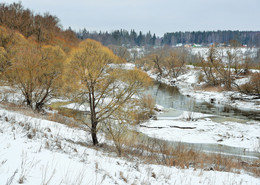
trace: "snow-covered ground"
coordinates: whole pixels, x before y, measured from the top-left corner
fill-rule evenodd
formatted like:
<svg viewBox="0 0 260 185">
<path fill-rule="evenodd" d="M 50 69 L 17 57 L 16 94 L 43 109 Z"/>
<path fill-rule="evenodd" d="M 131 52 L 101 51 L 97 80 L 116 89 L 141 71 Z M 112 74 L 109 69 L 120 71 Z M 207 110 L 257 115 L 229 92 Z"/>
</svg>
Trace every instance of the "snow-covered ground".
<svg viewBox="0 0 260 185">
<path fill-rule="evenodd" d="M 110 64 L 108 65 L 112 68 L 118 68 L 128 70 L 133 70 L 135 67 L 135 65 L 131 63 L 125 63 L 121 64 Z"/>
<path fill-rule="evenodd" d="M 158 117 L 158 120 L 151 120 L 145 123 L 141 124 L 139 131 L 149 136 L 170 141 L 182 142 L 191 143 L 199 143 L 218 144 L 230 146 L 235 147 L 239 147 L 244 148 L 250 151 L 255 151 L 260 152 L 260 122 L 250 122 L 246 124 L 244 123 L 240 123 L 227 121 L 222 123 L 218 123 L 211 120 L 210 115 L 204 115 L 200 113 L 188 112 L 184 111 L 180 116 L 176 117 Z M 193 120 L 186 121 L 191 118 Z"/>
<path fill-rule="evenodd" d="M 0 86 L 0 101 L 4 101 L 20 104 L 22 103 L 24 99 L 21 93 L 14 88 L 9 86 Z"/>
<path fill-rule="evenodd" d="M 70 103 L 70 104 L 62 106 L 60 106 L 64 108 L 73 109 L 79 111 L 90 111 L 90 107 L 86 105 L 82 105 L 77 103 Z"/>
<path fill-rule="evenodd" d="M 233 49 L 235 48 L 223 47 L 217 47 L 216 49 L 221 55 L 222 53 L 224 57 L 225 56 L 227 55 L 227 52 L 236 53 L 238 56 L 249 57 L 253 58 L 256 57 L 258 48 L 244 48 L 246 47 L 239 48 Z M 191 54 L 195 55 L 199 55 L 205 58 L 207 57 L 209 49 L 209 47 L 202 47 L 200 48 L 191 48 Z"/>
<path fill-rule="evenodd" d="M 106 153 L 83 145 L 90 142 L 89 134 L 79 129 L 67 127 L 58 123 L 30 117 L 17 113 L 1 109 L 0 116 L 0 184 L 20 184 L 18 183 L 29 185 L 44 184 L 55 185 L 60 184 L 65 185 L 84 184 L 180 184 L 184 185 L 205 184 L 240 184 L 255 185 L 260 184 L 260 179 L 243 173 L 237 174 L 225 172 L 210 171 L 206 171 L 198 169 L 180 169 L 173 167 L 168 167 L 157 165 L 142 164 L 138 160 L 128 161 L 117 157 L 112 153 Z"/>
</svg>

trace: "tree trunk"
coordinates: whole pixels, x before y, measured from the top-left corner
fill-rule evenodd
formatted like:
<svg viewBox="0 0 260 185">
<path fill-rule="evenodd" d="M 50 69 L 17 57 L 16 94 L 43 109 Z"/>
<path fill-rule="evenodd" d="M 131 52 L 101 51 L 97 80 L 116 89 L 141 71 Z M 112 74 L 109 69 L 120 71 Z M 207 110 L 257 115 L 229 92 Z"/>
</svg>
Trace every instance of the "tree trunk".
<svg viewBox="0 0 260 185">
<path fill-rule="evenodd" d="M 32 101 L 28 98 L 26 98 L 26 103 L 28 107 L 32 108 Z"/>
<path fill-rule="evenodd" d="M 98 144 L 97 135 L 97 126 L 98 124 L 96 112 L 95 101 L 94 87 L 93 84 L 89 87 L 90 92 L 89 93 L 90 113 L 91 111 L 91 132 L 93 145 L 97 145 Z"/>
<path fill-rule="evenodd" d="M 97 145 L 98 144 L 97 135 L 97 123 L 95 122 L 92 123 L 91 132 L 93 145 Z"/>
<path fill-rule="evenodd" d="M 36 103 L 36 108 L 35 106 L 36 111 L 40 112 L 42 109 L 44 104 L 40 102 L 38 103 Z"/>
</svg>

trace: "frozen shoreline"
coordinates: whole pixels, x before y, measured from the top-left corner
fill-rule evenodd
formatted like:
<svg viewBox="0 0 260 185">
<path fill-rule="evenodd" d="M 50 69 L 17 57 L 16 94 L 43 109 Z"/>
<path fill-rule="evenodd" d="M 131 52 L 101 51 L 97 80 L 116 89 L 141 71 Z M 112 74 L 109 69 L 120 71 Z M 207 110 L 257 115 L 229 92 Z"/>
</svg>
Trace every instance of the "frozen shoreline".
<svg viewBox="0 0 260 185">
<path fill-rule="evenodd" d="M 238 92 L 230 91 L 214 92 L 202 90 L 195 90 L 194 87 L 199 84 L 198 83 L 197 76 L 199 75 L 199 71 L 194 69 L 188 69 L 191 70 L 186 73 L 181 75 L 176 79 L 165 78 L 161 78 L 161 82 L 167 84 L 167 85 L 171 85 L 171 81 L 175 81 L 174 86 L 175 84 L 178 88 L 181 94 L 192 97 L 193 98 L 197 100 L 195 101 L 203 102 L 203 101 L 217 105 L 219 104 L 226 105 L 230 106 L 237 109 L 245 111 L 252 111 L 259 112 L 260 115 L 260 99 L 256 100 L 250 100 L 246 101 L 240 100 L 233 100 L 232 101 L 231 96 L 242 97 L 242 96 L 249 99 L 252 97 L 250 96 L 244 95 Z M 148 75 L 156 81 L 157 75 L 155 74 L 150 73 L 152 72 L 148 72 Z M 246 82 L 247 79 L 242 79 L 240 83 Z"/>
</svg>

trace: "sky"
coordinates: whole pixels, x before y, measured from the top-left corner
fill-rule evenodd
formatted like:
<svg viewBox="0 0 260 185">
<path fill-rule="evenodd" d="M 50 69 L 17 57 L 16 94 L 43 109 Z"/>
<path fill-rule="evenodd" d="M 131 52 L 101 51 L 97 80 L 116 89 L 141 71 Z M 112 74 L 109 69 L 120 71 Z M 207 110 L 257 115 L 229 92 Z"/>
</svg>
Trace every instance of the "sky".
<svg viewBox="0 0 260 185">
<path fill-rule="evenodd" d="M 225 30 L 260 31 L 260 0 L 20 0 L 23 6 L 32 10 L 36 13 L 43 13 L 47 12 L 58 17 L 65 30 L 70 26 L 73 30 L 77 30 L 85 28 L 90 31 L 111 31 L 119 29 L 124 29 L 129 30 L 134 29 L 137 31 L 157 33 L 156 35 L 161 36 L 165 33 L 179 31 L 202 31 Z M 14 0 L 0 0 L 0 2 L 11 3 L 20 1 Z"/>
</svg>

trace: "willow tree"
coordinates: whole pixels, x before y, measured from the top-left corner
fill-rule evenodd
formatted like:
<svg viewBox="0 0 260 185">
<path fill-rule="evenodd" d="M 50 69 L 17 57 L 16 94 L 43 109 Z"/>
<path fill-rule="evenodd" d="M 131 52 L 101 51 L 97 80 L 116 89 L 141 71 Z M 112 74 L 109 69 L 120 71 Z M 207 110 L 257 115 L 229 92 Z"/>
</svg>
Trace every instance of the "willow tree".
<svg viewBox="0 0 260 185">
<path fill-rule="evenodd" d="M 5 69 L 8 63 L 7 53 L 3 47 L 0 47 L 0 78 L 1 80 L 1 76 Z"/>
<path fill-rule="evenodd" d="M 133 102 L 133 96 L 137 94 L 142 88 L 148 84 L 149 78 L 145 73 L 137 69 L 126 70 L 119 67 L 121 65 L 110 65 L 113 63 L 121 63 L 119 58 L 113 54 L 113 52 L 106 47 L 102 46 L 102 44 L 92 40 L 88 39 L 81 42 L 78 48 L 71 52 L 67 68 L 69 69 L 67 75 L 69 84 L 72 84 L 69 88 L 81 103 L 86 103 L 89 105 L 90 113 L 90 123 L 89 125 L 92 137 L 93 145 L 98 144 L 97 133 L 98 132 L 100 123 L 104 123 L 108 120 L 116 120 L 116 114 L 120 113 L 120 110 L 127 110 L 128 105 L 131 106 Z"/>
<path fill-rule="evenodd" d="M 9 83 L 20 90 L 28 106 L 37 110 L 40 110 L 47 101 L 54 96 L 61 87 L 62 78 L 63 62 L 65 59 L 65 55 L 63 51 L 58 47 L 50 46 L 40 46 L 34 43 L 30 43 L 26 41 L 23 45 L 23 47 L 16 48 L 16 51 L 10 65 L 4 73 L 5 77 Z"/>
<path fill-rule="evenodd" d="M 13 31 L 2 26 L 0 26 L 0 71 L 4 71 L 6 67 L 10 66 L 11 62 L 12 58 L 13 59 L 18 48 L 23 47 L 24 43 L 26 43 L 27 42 L 23 35 L 15 31 Z"/>
</svg>

